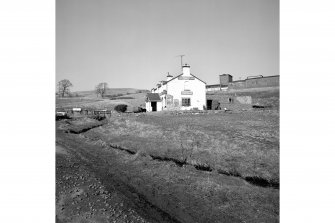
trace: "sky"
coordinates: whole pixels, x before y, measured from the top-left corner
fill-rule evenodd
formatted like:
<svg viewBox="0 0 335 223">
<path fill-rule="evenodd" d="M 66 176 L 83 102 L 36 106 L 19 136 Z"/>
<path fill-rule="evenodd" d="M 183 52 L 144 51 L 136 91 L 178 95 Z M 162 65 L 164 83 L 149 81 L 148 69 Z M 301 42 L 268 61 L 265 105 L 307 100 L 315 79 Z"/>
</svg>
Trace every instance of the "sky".
<svg viewBox="0 0 335 223">
<path fill-rule="evenodd" d="M 126 88 L 149 89 L 154 88 L 158 81 L 165 80 L 168 72 L 174 76 L 181 74 L 181 61 L 179 55 L 185 55 L 182 62 L 191 65 L 191 73 L 203 80 L 208 84 L 219 84 L 219 74 L 231 74 L 234 80 L 244 79 L 250 76 L 261 75 L 266 76 L 279 75 L 279 0 L 56 0 L 56 82 L 63 79 L 69 79 L 73 85 L 72 91 L 91 90 L 100 82 L 107 82 L 110 88 Z"/>
</svg>

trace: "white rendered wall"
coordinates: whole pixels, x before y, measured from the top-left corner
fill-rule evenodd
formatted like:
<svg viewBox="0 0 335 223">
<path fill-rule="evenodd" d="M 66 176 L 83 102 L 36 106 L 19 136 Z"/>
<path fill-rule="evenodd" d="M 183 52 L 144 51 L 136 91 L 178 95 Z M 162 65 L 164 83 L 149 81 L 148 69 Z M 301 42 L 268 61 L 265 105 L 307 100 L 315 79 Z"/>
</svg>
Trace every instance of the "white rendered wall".
<svg viewBox="0 0 335 223">
<path fill-rule="evenodd" d="M 182 70 L 183 76 L 191 76 L 190 71 L 190 67 L 182 67 Z"/>
<path fill-rule="evenodd" d="M 182 98 L 190 98 L 191 100 L 191 106 L 187 107 L 181 107 L 181 109 L 184 110 L 189 110 L 193 108 L 198 108 L 199 110 L 203 110 L 203 107 L 206 106 L 206 84 L 196 78 L 193 79 L 195 80 L 180 80 L 176 78 L 171 81 L 167 83 L 167 93 L 173 96 L 173 99 L 178 99 L 179 101 L 179 105 L 181 106 L 182 104 Z M 182 95 L 182 91 L 184 91 L 184 85 L 185 81 L 188 81 L 188 84 L 190 92 L 192 92 L 192 95 Z M 188 76 L 183 74 L 181 77 L 186 76 Z"/>
<path fill-rule="evenodd" d="M 151 102 L 146 102 L 146 112 L 151 112 Z"/>
<path fill-rule="evenodd" d="M 146 102 L 146 112 L 152 112 L 152 109 L 151 102 Z M 157 106 L 156 104 L 157 108 L 157 111 L 162 111 L 162 105 L 163 107 L 162 102 L 158 102 L 160 101 L 156 102 Z"/>
<path fill-rule="evenodd" d="M 156 92 L 156 93 L 160 93 L 159 94 L 163 92 L 165 89 L 166 91 L 166 84 L 164 85 L 160 85 L 162 86 L 158 88 Z"/>
<path fill-rule="evenodd" d="M 157 102 L 157 111 L 162 111 L 162 102 Z"/>
</svg>

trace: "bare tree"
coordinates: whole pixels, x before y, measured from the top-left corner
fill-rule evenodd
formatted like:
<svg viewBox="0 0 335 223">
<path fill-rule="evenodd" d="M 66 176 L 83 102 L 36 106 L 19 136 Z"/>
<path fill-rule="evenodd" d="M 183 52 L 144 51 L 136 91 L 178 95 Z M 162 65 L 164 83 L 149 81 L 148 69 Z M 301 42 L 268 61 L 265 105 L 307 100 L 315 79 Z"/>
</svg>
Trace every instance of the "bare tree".
<svg viewBox="0 0 335 223">
<path fill-rule="evenodd" d="M 69 80 L 65 79 L 64 79 L 58 82 L 58 91 L 60 96 L 63 97 L 65 96 L 65 94 L 69 95 L 70 93 L 70 87 L 72 87 L 73 86 L 71 82 Z"/>
<path fill-rule="evenodd" d="M 104 97 L 104 93 L 105 95 L 107 88 L 108 90 L 108 84 L 104 82 L 102 83 L 100 83 L 96 86 L 95 91 L 97 95 L 101 95 L 101 97 Z"/>
</svg>

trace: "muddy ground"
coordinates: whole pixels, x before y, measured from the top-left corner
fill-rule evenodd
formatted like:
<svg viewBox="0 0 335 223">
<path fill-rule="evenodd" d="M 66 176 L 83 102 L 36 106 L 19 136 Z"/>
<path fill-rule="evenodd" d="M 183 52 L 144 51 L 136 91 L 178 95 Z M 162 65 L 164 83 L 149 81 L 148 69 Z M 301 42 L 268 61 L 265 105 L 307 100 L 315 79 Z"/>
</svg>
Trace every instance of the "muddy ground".
<svg viewBox="0 0 335 223">
<path fill-rule="evenodd" d="M 114 145 L 110 145 L 98 138 L 94 139 L 85 137 L 83 133 L 67 131 L 61 126 L 67 120 L 57 121 L 56 140 L 56 222 L 279 222 L 279 188 L 256 186 L 239 177 L 223 175 L 215 171 L 200 170 L 190 165 L 180 165 L 170 160 L 160 160 L 144 154 L 125 151 Z"/>
</svg>

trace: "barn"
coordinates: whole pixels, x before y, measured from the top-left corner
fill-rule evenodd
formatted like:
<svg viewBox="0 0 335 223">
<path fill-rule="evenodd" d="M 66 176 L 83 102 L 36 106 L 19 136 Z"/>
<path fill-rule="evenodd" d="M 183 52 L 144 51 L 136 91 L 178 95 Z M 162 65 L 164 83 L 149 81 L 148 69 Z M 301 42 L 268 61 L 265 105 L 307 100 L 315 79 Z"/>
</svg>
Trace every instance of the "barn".
<svg viewBox="0 0 335 223">
<path fill-rule="evenodd" d="M 168 73 L 166 81 L 160 81 L 151 91 L 151 93 L 148 93 L 146 99 L 146 105 L 147 111 L 154 111 L 154 107 L 156 102 L 157 107 L 156 111 L 167 110 L 204 110 L 206 105 L 206 83 L 194 75 L 190 71 L 190 65 L 184 64 L 182 67 L 182 73 L 174 77 Z M 159 96 L 160 101 L 157 100 Z"/>
</svg>

